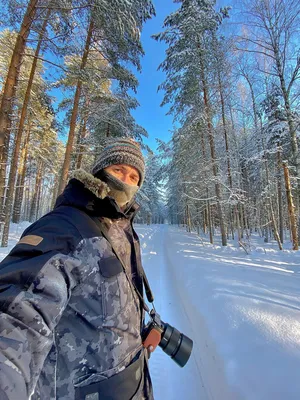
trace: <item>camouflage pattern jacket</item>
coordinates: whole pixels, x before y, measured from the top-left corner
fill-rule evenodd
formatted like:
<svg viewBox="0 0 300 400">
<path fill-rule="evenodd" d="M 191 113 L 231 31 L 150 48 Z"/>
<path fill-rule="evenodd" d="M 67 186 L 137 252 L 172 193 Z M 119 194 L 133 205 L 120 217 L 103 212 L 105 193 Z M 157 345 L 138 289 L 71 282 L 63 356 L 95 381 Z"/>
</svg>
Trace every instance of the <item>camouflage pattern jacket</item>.
<svg viewBox="0 0 300 400">
<path fill-rule="evenodd" d="M 75 387 L 82 387 L 108 378 L 121 371 L 137 357 L 146 357 L 141 341 L 141 331 L 143 320 L 140 301 L 136 293 L 131 289 L 127 278 L 132 278 L 142 293 L 142 278 L 138 268 L 141 262 L 138 238 L 132 227 L 132 221 L 138 206 L 133 206 L 126 215 L 121 212 L 114 200 L 107 196 L 107 185 L 84 171 L 79 169 L 70 181 L 64 192 L 57 200 L 54 210 L 46 215 L 26 229 L 21 239 L 0 265 L 0 400 L 54 400 L 74 400 Z M 151 381 L 146 360 L 140 386 L 133 400 L 152 399 Z M 101 234 L 101 230 L 93 218 L 98 218 L 105 224 L 109 237 L 109 242 Z M 118 258 L 114 254 L 111 244 L 117 248 L 128 273 L 127 277 Z"/>
</svg>

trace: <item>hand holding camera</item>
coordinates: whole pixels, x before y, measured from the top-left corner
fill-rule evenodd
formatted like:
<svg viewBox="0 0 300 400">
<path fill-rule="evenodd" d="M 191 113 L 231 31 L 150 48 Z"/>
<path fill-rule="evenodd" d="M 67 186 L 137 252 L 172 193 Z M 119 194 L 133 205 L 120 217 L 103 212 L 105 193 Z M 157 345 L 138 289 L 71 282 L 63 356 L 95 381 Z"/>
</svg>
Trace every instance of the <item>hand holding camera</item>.
<svg viewBox="0 0 300 400">
<path fill-rule="evenodd" d="M 142 335 L 143 345 L 150 353 L 154 351 L 157 346 L 159 345 L 165 353 L 169 355 L 180 367 L 184 367 L 189 359 L 192 351 L 193 341 L 189 338 L 170 325 L 162 321 L 159 314 L 155 310 L 151 310 L 149 314 L 151 319 L 149 323 L 145 327 Z"/>
</svg>

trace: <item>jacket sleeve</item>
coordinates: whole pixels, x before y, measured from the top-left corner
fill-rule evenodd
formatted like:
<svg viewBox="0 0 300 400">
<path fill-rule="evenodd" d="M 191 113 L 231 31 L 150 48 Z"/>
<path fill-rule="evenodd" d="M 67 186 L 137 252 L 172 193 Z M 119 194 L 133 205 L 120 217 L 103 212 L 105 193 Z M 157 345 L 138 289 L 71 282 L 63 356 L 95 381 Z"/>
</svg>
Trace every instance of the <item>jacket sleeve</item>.
<svg viewBox="0 0 300 400">
<path fill-rule="evenodd" d="M 78 266 L 78 261 L 71 256 L 71 250 L 74 244 L 74 237 L 78 236 L 78 232 L 72 225 L 49 216 L 41 219 L 26 230 L 21 239 L 0 265 L 0 400 L 28 400 L 34 390 L 45 360 L 51 348 L 54 338 L 54 330 L 68 302 L 72 290 L 76 284 L 74 272 Z"/>
</svg>

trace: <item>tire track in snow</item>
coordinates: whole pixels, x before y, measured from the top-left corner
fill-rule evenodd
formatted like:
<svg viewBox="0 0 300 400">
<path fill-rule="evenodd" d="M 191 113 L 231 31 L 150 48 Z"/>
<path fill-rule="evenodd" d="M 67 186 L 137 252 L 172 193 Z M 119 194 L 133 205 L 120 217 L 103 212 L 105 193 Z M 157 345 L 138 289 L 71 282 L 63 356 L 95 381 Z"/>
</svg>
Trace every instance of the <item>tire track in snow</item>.
<svg viewBox="0 0 300 400">
<path fill-rule="evenodd" d="M 164 322 L 168 322 L 187 335 L 192 337 L 191 325 L 188 314 L 184 308 L 178 292 L 176 283 L 174 279 L 172 270 L 166 257 L 168 226 L 153 225 L 148 227 L 148 232 L 144 225 L 137 229 L 140 236 L 142 244 L 143 264 L 147 274 L 150 284 L 155 296 L 155 305 Z M 151 357 L 150 362 L 151 375 L 153 380 L 154 394 L 156 400 L 170 400 L 183 398 L 187 400 L 208 400 L 213 398 L 207 394 L 203 384 L 201 373 L 194 352 L 186 366 L 182 369 L 178 366 L 159 347 Z"/>
<path fill-rule="evenodd" d="M 189 323 L 190 334 L 194 341 L 193 355 L 198 373 L 201 377 L 206 394 L 208 400 L 241 400 L 240 396 L 232 392 L 228 386 L 223 361 L 219 356 L 217 350 L 206 323 L 204 317 L 195 306 L 192 300 L 195 296 L 191 292 L 190 287 L 189 268 L 190 266 L 188 260 L 183 261 L 182 254 L 179 248 L 174 253 L 175 244 L 187 239 L 190 240 L 190 236 L 185 237 L 186 232 L 174 227 L 167 227 L 167 238 L 168 244 L 166 247 L 166 263 L 172 272 L 174 285 L 176 286 L 176 290 L 180 297 L 182 306 L 185 311 L 186 317 Z M 202 294 L 199 290 L 198 296 L 200 303 Z M 182 267 L 186 269 L 186 274 L 182 274 Z M 185 243 L 185 246 L 190 247 L 190 243 Z M 198 399 L 203 398 L 199 396 Z"/>
</svg>

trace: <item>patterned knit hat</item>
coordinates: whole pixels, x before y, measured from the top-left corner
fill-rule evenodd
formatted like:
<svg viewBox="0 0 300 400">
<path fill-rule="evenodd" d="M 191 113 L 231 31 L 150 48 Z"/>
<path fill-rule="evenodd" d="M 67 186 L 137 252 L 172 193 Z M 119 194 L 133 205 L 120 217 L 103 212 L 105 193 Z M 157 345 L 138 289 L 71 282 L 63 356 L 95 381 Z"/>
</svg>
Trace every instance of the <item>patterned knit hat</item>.
<svg viewBox="0 0 300 400">
<path fill-rule="evenodd" d="M 93 167 L 91 172 L 94 176 L 102 170 L 107 167 L 116 164 L 126 164 L 134 167 L 139 171 L 140 177 L 139 186 L 141 187 L 143 183 L 145 175 L 145 164 L 143 156 L 139 144 L 132 139 L 128 138 L 112 138 L 107 140 L 107 143 L 105 147 L 102 151 L 98 159 Z"/>
</svg>

